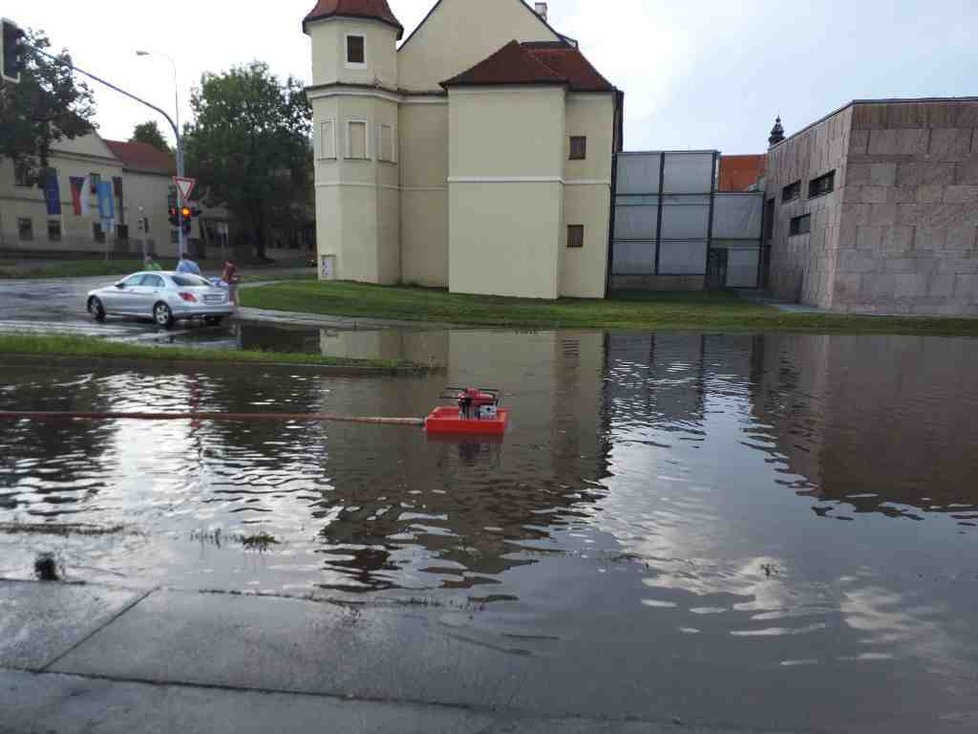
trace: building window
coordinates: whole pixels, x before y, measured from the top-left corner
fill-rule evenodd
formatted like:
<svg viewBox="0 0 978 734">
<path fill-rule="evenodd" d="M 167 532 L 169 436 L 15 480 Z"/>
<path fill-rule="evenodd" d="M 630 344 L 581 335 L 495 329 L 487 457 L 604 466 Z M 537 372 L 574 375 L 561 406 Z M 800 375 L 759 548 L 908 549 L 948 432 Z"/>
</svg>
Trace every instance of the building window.
<svg viewBox="0 0 978 734">
<path fill-rule="evenodd" d="M 586 136 L 572 136 L 570 139 L 570 151 L 569 160 L 585 160 L 587 156 L 587 140 Z"/>
<path fill-rule="evenodd" d="M 567 248 L 582 248 L 584 245 L 584 238 L 585 230 L 584 225 L 569 225 L 567 229 Z"/>
<path fill-rule="evenodd" d="M 367 123 L 364 121 L 348 121 L 347 158 L 354 159 L 368 159 L 367 140 Z"/>
<path fill-rule="evenodd" d="M 33 223 L 31 218 L 17 218 L 18 229 L 18 233 L 20 241 L 33 241 Z"/>
<path fill-rule="evenodd" d="M 391 162 L 396 162 L 395 151 L 396 141 L 395 143 L 394 127 L 390 125 L 380 124 L 378 127 L 378 159 L 382 161 Z"/>
<path fill-rule="evenodd" d="M 346 61 L 348 66 L 366 66 L 365 51 L 365 37 L 361 35 L 347 35 L 346 38 Z"/>
<path fill-rule="evenodd" d="M 811 222 L 811 215 L 806 214 L 798 217 L 791 218 L 789 224 L 789 236 L 792 236 L 806 234 L 810 232 Z"/>
<path fill-rule="evenodd" d="M 62 240 L 62 231 L 61 222 L 58 220 L 48 220 L 47 226 L 48 240 L 52 242 L 58 242 Z"/>
<path fill-rule="evenodd" d="M 323 121 L 320 125 L 319 154 L 319 159 L 336 159 L 335 123 L 332 119 Z"/>
<path fill-rule="evenodd" d="M 178 244 L 179 240 L 179 234 L 177 230 L 171 228 L 170 233 L 170 244 Z"/>
<path fill-rule="evenodd" d="M 116 226 L 116 238 L 119 242 L 126 243 L 129 241 L 129 230 L 128 225 L 120 224 Z"/>
<path fill-rule="evenodd" d="M 785 186 L 782 190 L 782 201 L 783 203 L 795 200 L 800 198 L 801 188 L 801 181 L 797 181 Z"/>
<path fill-rule="evenodd" d="M 106 237 L 100 223 L 96 222 L 93 225 L 93 238 L 95 243 L 104 244 L 106 241 Z"/>
<path fill-rule="evenodd" d="M 98 194 L 98 187 L 101 181 L 101 176 L 97 173 L 90 173 L 90 190 L 91 194 Z"/>
<path fill-rule="evenodd" d="M 29 169 L 25 164 L 17 163 L 14 168 L 14 176 L 15 186 L 20 187 L 27 187 L 31 185 L 30 182 Z"/>
<path fill-rule="evenodd" d="M 808 198 L 812 198 L 830 193 L 834 190 L 834 180 L 835 170 L 809 181 Z"/>
</svg>

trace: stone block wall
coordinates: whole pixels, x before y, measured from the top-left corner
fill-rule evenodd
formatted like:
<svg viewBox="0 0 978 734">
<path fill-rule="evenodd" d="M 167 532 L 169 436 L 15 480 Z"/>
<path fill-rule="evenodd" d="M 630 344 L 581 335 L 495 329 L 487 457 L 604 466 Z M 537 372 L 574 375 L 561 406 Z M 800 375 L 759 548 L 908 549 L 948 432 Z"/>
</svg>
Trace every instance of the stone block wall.
<svg viewBox="0 0 978 734">
<path fill-rule="evenodd" d="M 854 103 L 832 306 L 835 310 L 881 313 L 978 315 L 978 101 L 947 101 Z"/>
<path fill-rule="evenodd" d="M 779 298 L 827 308 L 832 306 L 835 284 L 836 246 L 841 219 L 842 201 L 851 126 L 851 108 L 846 108 L 806 129 L 771 150 L 768 157 L 765 199 L 774 199 L 774 219 L 768 287 Z M 809 181 L 835 170 L 835 189 L 831 193 L 809 198 Z M 789 230 L 791 218 L 811 214 L 810 233 L 790 235 Z M 800 182 L 800 194 L 797 200 L 782 202 L 782 189 L 795 182 Z"/>
</svg>

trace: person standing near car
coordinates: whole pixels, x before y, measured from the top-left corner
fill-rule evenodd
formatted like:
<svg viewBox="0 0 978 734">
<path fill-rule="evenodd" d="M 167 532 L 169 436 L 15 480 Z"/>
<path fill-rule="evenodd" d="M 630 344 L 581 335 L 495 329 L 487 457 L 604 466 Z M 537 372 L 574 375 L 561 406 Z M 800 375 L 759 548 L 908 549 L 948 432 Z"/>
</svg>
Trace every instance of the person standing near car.
<svg viewBox="0 0 978 734">
<path fill-rule="evenodd" d="M 201 270 L 198 264 L 184 255 L 181 256 L 176 266 L 175 271 L 178 272 L 194 274 L 200 276 L 202 275 Z"/>
<path fill-rule="evenodd" d="M 154 255 L 148 254 L 145 259 L 144 266 L 144 271 L 160 271 L 163 269 L 160 265 L 155 259 Z"/>
<path fill-rule="evenodd" d="M 227 259 L 224 263 L 221 278 L 224 283 L 226 283 L 229 291 L 229 298 L 232 304 L 236 307 L 238 306 L 238 285 L 240 281 L 240 275 L 237 267 L 233 260 Z"/>
</svg>

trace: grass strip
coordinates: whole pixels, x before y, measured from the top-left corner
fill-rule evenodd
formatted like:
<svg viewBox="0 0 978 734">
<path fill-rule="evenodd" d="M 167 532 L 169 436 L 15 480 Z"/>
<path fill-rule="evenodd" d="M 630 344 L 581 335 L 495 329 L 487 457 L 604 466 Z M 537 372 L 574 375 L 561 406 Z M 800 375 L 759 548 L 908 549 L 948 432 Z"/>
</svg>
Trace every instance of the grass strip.
<svg viewBox="0 0 978 734">
<path fill-rule="evenodd" d="M 31 265 L 6 265 L 0 262 L 0 279 L 29 279 L 52 278 L 86 277 L 106 275 L 124 275 L 142 270 L 143 266 L 142 260 L 115 260 L 106 262 L 101 260 L 80 260 L 76 261 Z"/>
<path fill-rule="evenodd" d="M 83 358 L 143 360 L 147 361 L 196 363 L 287 365 L 315 366 L 355 374 L 418 374 L 432 370 L 433 366 L 397 360 L 340 358 L 318 354 L 247 350 L 238 351 L 185 347 L 160 347 L 107 341 L 102 339 L 67 335 L 0 334 L 0 354 L 27 356 L 66 356 Z"/>
<path fill-rule="evenodd" d="M 252 287 L 240 292 L 243 306 L 290 312 L 516 328 L 589 328 L 635 330 L 681 330 L 731 332 L 761 332 L 778 331 L 824 333 L 978 336 L 978 318 L 958 318 L 903 316 L 870 316 L 839 314 L 786 312 L 765 304 L 748 301 L 733 293 L 622 293 L 606 300 L 562 299 L 554 301 L 454 294 L 438 289 L 403 286 L 382 286 L 343 282 L 291 282 Z"/>
</svg>

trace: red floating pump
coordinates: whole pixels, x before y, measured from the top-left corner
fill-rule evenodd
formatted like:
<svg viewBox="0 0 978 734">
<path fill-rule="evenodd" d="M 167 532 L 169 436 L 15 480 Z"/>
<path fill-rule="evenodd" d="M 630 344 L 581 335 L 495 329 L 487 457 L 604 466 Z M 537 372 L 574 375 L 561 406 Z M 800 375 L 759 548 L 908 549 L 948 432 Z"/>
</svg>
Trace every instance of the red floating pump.
<svg viewBox="0 0 978 734">
<path fill-rule="evenodd" d="M 457 405 L 435 407 L 424 423 L 428 434 L 493 435 L 502 435 L 507 427 L 509 412 L 506 408 L 499 408 L 499 390 L 484 388 L 458 388 L 448 387 L 439 397 L 454 400 Z"/>
</svg>

